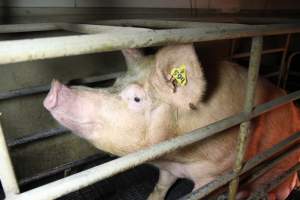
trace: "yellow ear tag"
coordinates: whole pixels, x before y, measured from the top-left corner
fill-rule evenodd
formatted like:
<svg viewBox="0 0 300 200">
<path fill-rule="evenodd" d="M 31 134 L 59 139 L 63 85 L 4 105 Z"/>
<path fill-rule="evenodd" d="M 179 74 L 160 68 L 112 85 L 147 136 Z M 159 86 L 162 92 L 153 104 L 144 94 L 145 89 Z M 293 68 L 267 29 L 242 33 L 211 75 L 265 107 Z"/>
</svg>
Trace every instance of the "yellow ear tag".
<svg viewBox="0 0 300 200">
<path fill-rule="evenodd" d="M 174 68 L 172 69 L 170 74 L 172 77 L 172 79 L 175 79 L 178 85 L 183 86 L 185 86 L 187 83 L 186 66 L 183 63 L 180 67 Z"/>
</svg>

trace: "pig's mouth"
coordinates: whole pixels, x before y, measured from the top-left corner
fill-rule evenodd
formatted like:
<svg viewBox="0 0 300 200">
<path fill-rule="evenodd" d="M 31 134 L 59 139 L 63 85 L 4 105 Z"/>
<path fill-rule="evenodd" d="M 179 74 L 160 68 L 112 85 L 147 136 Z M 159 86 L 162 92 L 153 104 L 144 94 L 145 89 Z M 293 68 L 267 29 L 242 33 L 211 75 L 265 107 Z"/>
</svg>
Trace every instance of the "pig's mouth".
<svg viewBox="0 0 300 200">
<path fill-rule="evenodd" d="M 64 86 L 58 81 L 57 80 L 53 80 L 51 84 L 51 88 L 48 94 L 43 103 L 44 107 L 48 110 L 50 111 L 56 107 L 58 103 L 58 95 Z"/>
</svg>

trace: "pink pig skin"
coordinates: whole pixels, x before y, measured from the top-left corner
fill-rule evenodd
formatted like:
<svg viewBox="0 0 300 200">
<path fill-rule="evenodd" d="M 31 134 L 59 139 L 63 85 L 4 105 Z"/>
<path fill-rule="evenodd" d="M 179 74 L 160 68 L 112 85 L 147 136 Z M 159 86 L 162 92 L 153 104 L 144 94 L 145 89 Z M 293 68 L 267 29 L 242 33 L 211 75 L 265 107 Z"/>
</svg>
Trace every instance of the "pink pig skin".
<svg viewBox="0 0 300 200">
<path fill-rule="evenodd" d="M 197 57 L 193 45 L 177 45 L 164 47 L 156 54 L 152 56 L 145 56 L 139 51 L 135 49 L 122 50 L 128 66 L 128 73 L 118 79 L 113 87 L 105 89 L 93 89 L 85 87 L 75 87 L 69 88 L 54 80 L 50 92 L 44 101 L 44 105 L 58 122 L 70 129 L 81 137 L 86 139 L 100 149 L 121 156 L 186 133 L 242 111 L 244 100 L 247 71 L 236 64 L 228 62 L 221 62 L 216 65 L 202 66 Z M 232 168 L 234 162 L 237 137 L 239 128 L 234 127 L 213 137 L 168 154 L 153 162 L 160 170 L 160 178 L 154 190 L 147 199 L 163 199 L 170 186 L 180 177 L 189 178 L 195 182 L 195 189 L 201 187 Z M 262 115 L 251 122 L 251 134 L 246 155 L 246 160 L 286 138 L 293 133 L 300 130 L 298 110 L 292 102 Z M 275 177 L 298 162 L 299 156 L 296 152 L 253 183 L 244 188 L 239 195 L 241 197 L 258 188 L 264 183 Z M 286 94 L 266 80 L 259 78 L 257 87 L 255 103 L 259 104 Z M 298 180 L 295 174 L 268 194 L 270 199 L 284 200 L 296 185 Z M 177 86 L 175 90 L 169 75 L 172 68 L 186 64 L 187 86 Z"/>
</svg>

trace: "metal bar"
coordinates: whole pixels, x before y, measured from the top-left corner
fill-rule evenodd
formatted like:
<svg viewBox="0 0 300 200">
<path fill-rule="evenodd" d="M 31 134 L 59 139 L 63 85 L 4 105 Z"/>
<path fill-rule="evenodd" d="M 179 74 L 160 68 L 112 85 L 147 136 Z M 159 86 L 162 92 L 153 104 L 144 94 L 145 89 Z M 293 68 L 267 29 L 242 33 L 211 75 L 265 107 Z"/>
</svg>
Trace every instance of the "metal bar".
<svg viewBox="0 0 300 200">
<path fill-rule="evenodd" d="M 284 76 L 283 85 L 284 90 L 286 87 L 288 77 L 290 69 L 291 62 L 294 57 L 300 54 L 300 51 L 299 51 L 292 53 L 288 58 L 286 72 Z"/>
<path fill-rule="evenodd" d="M 49 91 L 49 90 L 51 86 L 48 84 L 46 85 L 37 86 L 26 88 L 18 89 L 5 92 L 1 92 L 0 95 L 0 100 L 5 100 L 17 97 L 27 96 L 41 93 Z"/>
<path fill-rule="evenodd" d="M 279 71 L 275 71 L 277 72 L 273 72 L 263 75 L 264 78 L 269 78 L 274 77 L 279 75 Z"/>
<path fill-rule="evenodd" d="M 14 171 L 12 163 L 10 158 L 9 153 L 6 142 L 5 143 L 5 138 L 1 124 L 0 125 L 0 162 L 1 160 L 0 169 L 0 177 L 1 181 L 6 197 L 8 198 L 19 193 L 19 189 L 18 185 Z M 1 113 L 0 115 L 1 117 Z"/>
<path fill-rule="evenodd" d="M 33 87 L 25 88 L 14 90 L 9 91 L 0 93 L 0 100 L 5 100 L 17 97 L 27 96 L 30 95 L 37 94 L 49 91 L 51 85 L 48 84 L 46 85 L 37 86 Z M 117 78 L 123 74 L 125 73 L 123 72 L 114 72 L 116 73 L 107 74 L 96 76 L 84 78 L 81 80 L 81 84 L 88 84 L 90 83 L 102 81 L 109 80 Z M 64 81 L 65 84 L 69 84 L 67 83 L 71 81 Z"/>
<path fill-rule="evenodd" d="M 299 140 L 300 138 L 300 132 L 296 132 L 298 133 L 293 134 L 284 140 L 270 148 L 261 153 L 262 154 L 257 155 L 251 159 L 246 162 L 241 172 L 237 173 L 234 173 L 233 170 L 229 172 L 228 172 L 202 187 L 187 195 L 182 198 L 182 199 L 187 199 L 192 200 L 201 199 L 205 197 L 214 191 L 225 185 L 231 180 L 247 172 L 255 167 L 259 165 L 263 162 L 269 159 L 275 154 L 282 151 L 288 147 L 292 143 Z M 288 151 L 279 156 L 274 160 L 272 162 L 268 163 L 267 168 L 269 168 L 273 166 L 278 163 L 281 159 L 286 157 L 297 150 L 299 150 L 299 144 L 297 144 Z M 253 178 L 250 182 L 254 180 L 256 175 L 255 174 Z"/>
<path fill-rule="evenodd" d="M 291 168 L 286 171 L 278 176 L 277 176 L 271 181 L 270 182 L 263 185 L 256 191 L 251 194 L 249 198 L 246 199 L 248 200 L 255 200 L 265 198 L 267 197 L 266 194 L 269 190 L 270 191 L 280 184 L 287 178 L 297 171 L 299 171 L 300 169 L 300 163 L 297 163 Z"/>
<path fill-rule="evenodd" d="M 46 139 L 55 136 L 60 135 L 69 131 L 69 130 L 63 127 L 58 127 L 60 128 L 55 128 L 44 131 L 42 131 L 35 133 L 31 134 L 28 136 L 24 136 L 14 140 L 15 141 L 8 141 L 7 144 L 9 148 L 13 148 L 22 145 L 37 141 L 44 139 Z"/>
<path fill-rule="evenodd" d="M 120 50 L 121 49 L 128 48 L 156 46 L 173 43 L 185 43 L 217 40 L 237 38 L 264 35 L 269 35 L 284 34 L 292 32 L 300 32 L 300 25 L 285 25 L 264 25 L 246 26 L 242 28 L 214 28 L 210 29 L 196 28 L 172 29 L 164 30 L 157 30 L 139 31 L 137 35 L 135 31 L 130 31 L 126 30 L 112 33 L 94 34 L 75 36 L 69 36 L 48 38 L 30 39 L 11 41 L 6 41 L 0 42 L 0 64 L 5 64 L 42 59 L 85 54 L 108 51 Z"/>
<path fill-rule="evenodd" d="M 261 36 L 252 38 L 251 53 L 250 61 L 249 65 L 248 76 L 245 101 L 244 108 L 244 113 L 251 113 L 253 109 L 254 104 L 256 84 L 260 65 L 262 48 L 263 46 L 263 38 Z M 249 135 L 250 131 L 250 121 L 246 121 L 248 122 L 243 122 L 240 126 L 240 133 L 238 137 L 237 143 L 236 158 L 234 166 L 234 173 L 238 173 L 241 171 L 248 140 Z M 237 192 L 239 181 L 238 177 L 230 183 L 229 188 L 229 192 L 228 196 L 229 200 L 235 200 Z"/>
<path fill-rule="evenodd" d="M 0 33 L 16 33 L 25 32 L 42 31 L 47 31 L 60 30 L 58 24 L 50 23 L 35 23 L 31 24 L 20 24 L 4 25 L 0 25 Z"/>
<path fill-rule="evenodd" d="M 94 183 L 98 181 L 109 177 L 113 175 L 134 167 L 145 162 L 156 158 L 174 150 L 188 145 L 212 136 L 219 132 L 239 124 L 263 113 L 278 106 L 300 97 L 300 91 L 281 97 L 278 98 L 265 104 L 259 105 L 250 116 L 243 113 L 233 116 L 227 118 L 198 129 L 186 134 L 155 145 L 117 159 L 106 163 L 100 166 L 97 166 L 87 170 L 39 187 L 20 194 L 13 198 L 9 198 L 7 199 L 24 200 L 28 199 L 33 200 L 37 199 L 40 200 L 45 200 L 54 199 L 71 192 Z M 47 196 L 43 194 L 47 191 Z"/>
<path fill-rule="evenodd" d="M 228 27 L 235 28 L 239 28 L 247 26 L 247 25 L 242 24 L 224 23 L 206 22 L 186 21 L 163 20 L 140 19 L 123 19 L 119 20 L 100 20 L 91 22 L 91 24 L 101 24 L 105 25 L 124 26 L 147 27 L 148 28 L 160 28 L 164 29 L 171 28 L 200 28 L 198 27 L 206 28 L 204 27 L 213 28 L 221 28 L 219 27 L 226 28 L 230 28 Z"/>
<path fill-rule="evenodd" d="M 111 161 L 111 157 L 107 155 L 96 154 L 91 156 L 90 156 L 83 159 L 68 163 L 58 166 L 45 172 L 40 173 L 32 177 L 23 179 L 20 180 L 19 183 L 20 186 L 28 184 L 34 181 L 36 181 L 47 177 L 53 175 L 60 173 L 68 169 L 74 168 L 88 163 L 91 163 L 100 159 L 100 158 L 103 159 L 103 162 L 107 161 L 109 157 Z"/>
<path fill-rule="evenodd" d="M 272 49 L 264 50 L 262 51 L 262 55 L 269 54 L 273 53 L 284 52 L 285 48 L 274 48 L 276 49 Z M 251 56 L 249 55 L 251 54 L 247 52 L 245 53 L 241 53 L 232 55 L 232 58 L 243 58 Z"/>
<path fill-rule="evenodd" d="M 230 57 L 231 61 L 233 58 L 233 57 L 235 54 L 236 45 L 238 41 L 236 39 L 232 39 L 231 42 Z"/>
<path fill-rule="evenodd" d="M 290 176 L 295 172 L 300 170 L 300 163 L 295 164 L 292 168 L 291 168 L 287 170 L 287 171 L 282 174 L 278 176 L 269 184 L 267 184 L 266 189 L 268 191 L 270 191 L 274 189 L 277 185 L 281 184 L 284 180 Z"/>
<path fill-rule="evenodd" d="M 277 87 L 281 87 L 280 86 L 282 82 L 283 77 L 284 79 L 284 74 L 288 72 L 287 71 L 285 63 L 286 58 L 288 51 L 289 46 L 291 38 L 291 34 L 288 34 L 286 40 L 285 47 L 284 45 L 284 50 L 282 56 L 279 70 L 280 72 L 277 83 Z"/>
<path fill-rule="evenodd" d="M 93 34 L 100 33 L 115 32 L 127 30 L 128 31 L 138 31 L 136 32 L 150 30 L 152 29 L 140 28 L 127 27 L 109 26 L 100 25 L 82 24 L 78 24 L 62 23 L 64 24 L 60 24 L 59 27 L 64 30 L 69 31 L 80 33 L 84 33 Z"/>
<path fill-rule="evenodd" d="M 258 173 L 252 174 L 250 179 L 247 180 L 245 184 L 251 183 L 252 182 L 263 175 L 264 174 L 269 171 L 277 164 L 285 158 L 289 156 L 291 154 L 297 152 L 295 151 L 299 151 L 300 145 L 300 144 L 296 144 L 296 145 L 287 151 L 283 152 L 281 155 L 275 156 L 277 157 L 273 159 L 269 161 L 268 161 L 267 165 L 263 166 L 263 167 Z"/>
</svg>

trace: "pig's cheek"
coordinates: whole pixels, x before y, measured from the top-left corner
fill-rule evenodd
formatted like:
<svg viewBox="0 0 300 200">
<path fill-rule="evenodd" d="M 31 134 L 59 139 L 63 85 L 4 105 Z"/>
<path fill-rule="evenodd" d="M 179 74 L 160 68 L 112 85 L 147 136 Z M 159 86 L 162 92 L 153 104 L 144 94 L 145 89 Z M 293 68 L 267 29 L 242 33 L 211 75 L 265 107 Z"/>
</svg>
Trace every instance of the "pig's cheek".
<svg viewBox="0 0 300 200">
<path fill-rule="evenodd" d="M 128 104 L 128 108 L 133 111 L 138 112 L 142 112 L 145 108 L 145 104 L 144 103 L 140 103 L 130 102 Z"/>
<path fill-rule="evenodd" d="M 137 102 L 133 100 L 129 100 L 127 101 L 127 105 L 128 109 L 135 112 L 140 112 L 138 113 L 144 112 L 148 109 L 151 108 L 152 103 L 151 100 L 145 98 L 143 99 L 138 102 Z"/>
</svg>

